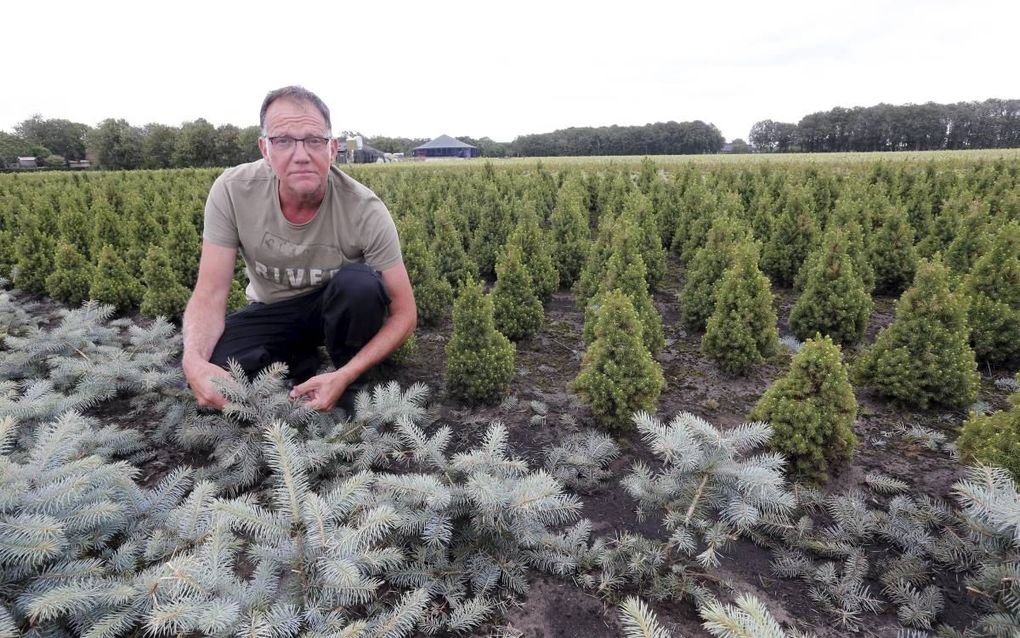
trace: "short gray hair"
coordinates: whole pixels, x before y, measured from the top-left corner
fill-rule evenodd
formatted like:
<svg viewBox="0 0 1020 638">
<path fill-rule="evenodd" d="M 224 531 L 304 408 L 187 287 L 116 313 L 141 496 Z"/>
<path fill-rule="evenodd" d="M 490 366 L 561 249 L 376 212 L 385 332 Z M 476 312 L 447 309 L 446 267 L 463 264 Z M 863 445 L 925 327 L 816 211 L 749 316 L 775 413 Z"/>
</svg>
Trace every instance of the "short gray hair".
<svg viewBox="0 0 1020 638">
<path fill-rule="evenodd" d="M 281 98 L 307 102 L 315 106 L 324 118 L 327 136 L 332 136 L 332 128 L 329 109 L 323 101 L 314 93 L 300 86 L 292 85 L 270 91 L 266 96 L 262 104 L 260 112 L 260 125 L 263 135 L 266 135 L 265 120 L 268 109 L 273 102 Z"/>
</svg>

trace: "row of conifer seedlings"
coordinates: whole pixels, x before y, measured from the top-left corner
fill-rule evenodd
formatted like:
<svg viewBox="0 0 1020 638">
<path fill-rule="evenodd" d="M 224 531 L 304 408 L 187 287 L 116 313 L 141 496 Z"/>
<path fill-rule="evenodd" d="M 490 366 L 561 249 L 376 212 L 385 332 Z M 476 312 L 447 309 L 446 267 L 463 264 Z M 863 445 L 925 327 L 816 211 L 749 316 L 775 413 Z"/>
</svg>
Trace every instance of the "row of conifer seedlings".
<svg viewBox="0 0 1020 638">
<path fill-rule="evenodd" d="M 144 624 L 149 632 L 233 635 L 241 625 L 253 635 L 407 636 L 413 630 L 471 632 L 526 587 L 527 567 L 573 577 L 579 585 L 613 601 L 635 590 L 652 601 L 688 597 L 697 603 L 708 630 L 716 636 L 806 636 L 781 627 L 755 596 L 740 596 L 733 606 L 718 601 L 711 575 L 732 540 L 745 536 L 773 549 L 776 574 L 805 579 L 813 598 L 847 630 L 862 628 L 885 603 L 869 584 L 874 543 L 889 545 L 878 568 L 885 597 L 916 637 L 935 625 L 944 600 L 934 580 L 943 569 L 963 573 L 987 613 L 978 617 L 967 635 L 1008 636 L 1020 626 L 1016 606 L 1019 538 L 1016 485 L 1005 471 L 978 467 L 954 487 L 959 509 L 912 490 L 903 482 L 874 472 L 865 478 L 870 497 L 854 492 L 833 495 L 785 481 L 783 453 L 761 451 L 775 434 L 759 421 L 723 430 L 692 414 L 678 414 L 667 423 L 640 412 L 630 421 L 657 461 L 635 464 L 621 482 L 645 516 L 660 517 L 670 536 L 665 542 L 628 534 L 591 539 L 591 525 L 577 518 L 581 502 L 562 487 L 585 493 L 608 488 L 607 464 L 618 452 L 602 433 L 580 433 L 546 452 L 546 472 L 534 472 L 513 452 L 506 428 L 493 423 L 478 446 L 451 454 L 452 429 L 434 421 L 425 387 L 380 386 L 359 396 L 353 417 L 336 421 L 288 402 L 278 367 L 249 382 L 238 368 L 224 390 L 231 403 L 223 413 L 198 413 L 181 388 L 174 359 L 180 345 L 166 321 L 142 328 L 127 320 L 109 321 L 113 309 L 90 304 L 38 328 L 7 294 L 0 296 L 0 322 L 6 335 L 0 361 L 5 393 L 0 404 L 0 567 L 5 579 L 0 629 L 9 634 L 124 636 Z M 75 413 L 116 397 L 131 400 L 135 415 L 118 415 L 127 422 L 150 414 L 163 418 L 154 432 L 125 429 Z M 169 444 L 209 454 L 205 467 L 167 469 L 158 484 L 140 485 L 142 464 L 150 465 Z M 627 636 L 666 636 L 646 605 L 628 598 L 621 611 Z M 814 372 L 796 357 L 788 379 L 802 381 Z M 942 636 L 964 635 L 941 627 Z"/>
</svg>

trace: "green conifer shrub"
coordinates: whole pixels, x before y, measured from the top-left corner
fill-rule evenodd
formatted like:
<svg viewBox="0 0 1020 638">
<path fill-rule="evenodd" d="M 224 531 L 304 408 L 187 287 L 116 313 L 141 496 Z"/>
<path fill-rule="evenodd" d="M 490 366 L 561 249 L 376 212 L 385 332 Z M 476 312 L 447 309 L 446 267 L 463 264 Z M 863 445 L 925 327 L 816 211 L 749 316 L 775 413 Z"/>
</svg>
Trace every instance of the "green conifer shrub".
<svg viewBox="0 0 1020 638">
<path fill-rule="evenodd" d="M 979 381 L 974 352 L 968 344 L 969 330 L 966 319 L 966 301 L 950 291 L 948 281 L 948 269 L 939 262 L 922 261 L 918 266 L 912 287 L 905 291 L 897 303 L 894 322 L 878 335 L 874 344 L 859 357 L 853 367 L 854 376 L 859 384 L 871 387 L 883 395 L 925 408 L 934 403 L 950 406 L 967 406 L 976 396 Z"/>
<path fill-rule="evenodd" d="M 541 328 L 544 320 L 544 310 L 534 288 L 530 274 L 524 263 L 520 248 L 509 242 L 496 264 L 497 280 L 491 292 L 496 329 L 512 341 L 518 341 L 534 334 Z"/>
<path fill-rule="evenodd" d="M 827 229 L 838 229 L 843 233 L 847 243 L 847 251 L 852 261 L 855 273 L 859 276 L 869 294 L 875 289 L 875 274 L 869 259 L 870 252 L 868 248 L 871 237 L 868 231 L 872 229 L 871 215 L 870 211 L 864 209 L 866 203 L 841 196 L 836 202 L 828 222 Z M 795 284 L 795 289 L 803 290 L 804 277 L 799 277 Z"/>
<path fill-rule="evenodd" d="M 571 288 L 579 276 L 588 254 L 591 237 L 584 185 L 578 180 L 568 179 L 560 189 L 555 206 L 550 216 L 550 230 L 554 244 L 553 255 L 559 274 L 559 285 Z"/>
<path fill-rule="evenodd" d="M 181 285 L 171 265 L 170 259 L 163 247 L 153 243 L 149 248 L 142 266 L 144 289 L 140 306 L 141 313 L 150 316 L 162 316 L 172 319 L 180 318 L 190 297 L 191 291 Z"/>
<path fill-rule="evenodd" d="M 126 218 L 117 214 L 108 198 L 104 195 L 99 195 L 94 198 L 89 211 L 92 225 L 91 249 L 90 254 L 96 259 L 104 246 L 109 245 L 120 254 L 124 256 L 131 244 L 130 235 Z"/>
<path fill-rule="evenodd" d="M 87 259 L 91 257 L 92 238 L 91 225 L 84 208 L 75 206 L 62 209 L 57 222 L 60 236 L 63 241 L 70 243 L 77 249 L 78 253 Z"/>
<path fill-rule="evenodd" d="M 43 223 L 35 214 L 28 213 L 18 221 L 18 232 L 14 241 L 14 249 L 13 282 L 17 288 L 26 292 L 41 293 L 46 292 L 46 278 L 52 273 L 54 240 L 43 231 Z"/>
<path fill-rule="evenodd" d="M 495 328 L 493 304 L 492 299 L 483 293 L 482 285 L 469 279 L 459 291 L 453 309 L 453 333 L 445 348 L 447 358 L 446 371 L 447 390 L 450 395 L 473 402 L 483 402 L 495 400 L 506 393 L 513 376 L 516 350 L 514 344 Z"/>
<path fill-rule="evenodd" d="M 401 230 L 402 252 L 410 280 L 413 287 L 419 320 L 426 325 L 435 325 L 449 312 L 453 299 L 453 290 L 446 278 L 441 276 L 436 265 L 436 256 L 429 248 L 426 242 L 424 225 L 421 220 L 406 220 Z"/>
<path fill-rule="evenodd" d="M 624 429 L 630 427 L 630 414 L 640 410 L 652 410 L 665 384 L 661 369 L 643 343 L 643 327 L 629 297 L 620 290 L 611 290 L 602 297 L 602 305 L 594 331 L 594 341 L 584 354 L 580 372 L 570 386 L 591 408 L 594 417 L 601 426 L 612 429 Z"/>
<path fill-rule="evenodd" d="M 769 277 L 771 281 L 780 286 L 788 287 L 793 284 L 798 272 L 809 253 L 816 244 L 819 233 L 817 221 L 811 207 L 810 197 L 803 186 L 789 187 L 784 196 L 784 204 L 780 214 L 772 224 L 770 234 L 761 254 L 761 268 Z"/>
<path fill-rule="evenodd" d="M 583 329 L 583 338 L 588 345 L 592 342 L 605 294 L 613 290 L 619 290 L 628 296 L 643 326 L 643 343 L 653 357 L 660 352 L 664 345 L 662 318 L 655 306 L 648 288 L 646 273 L 637 238 L 638 229 L 629 218 L 622 218 L 616 226 L 613 251 L 608 263 L 597 295 L 592 298 L 585 311 L 585 319 Z"/>
<path fill-rule="evenodd" d="M 513 228 L 513 220 L 510 205 L 494 181 L 485 181 L 479 196 L 482 211 L 470 242 L 470 254 L 482 275 L 494 275 L 495 260 L 500 250 Z"/>
<path fill-rule="evenodd" d="M 672 251 L 678 254 L 682 263 L 687 263 L 694 257 L 691 252 L 701 245 L 703 237 L 699 234 L 699 226 L 703 224 L 705 233 L 710 223 L 709 212 L 714 210 L 713 196 L 705 182 L 706 176 L 692 172 L 685 187 L 678 197 L 675 221 L 673 225 L 674 230 L 670 242 L 670 247 Z"/>
<path fill-rule="evenodd" d="M 968 319 L 971 331 L 971 339 L 978 360 L 993 363 L 1001 363 L 1020 357 L 1020 222 L 1014 221 L 1002 227 L 992 240 L 989 250 L 979 258 L 962 282 L 961 291 L 970 301 Z"/>
<path fill-rule="evenodd" d="M 957 447 L 967 460 L 1000 467 L 1009 471 L 1015 480 L 1020 481 L 1020 389 L 1009 396 L 1009 408 L 987 414 L 972 412 L 969 418 L 963 424 L 960 435 L 956 442 Z M 1020 384 L 1020 373 L 1016 379 Z"/>
<path fill-rule="evenodd" d="M 69 305 L 76 306 L 89 298 L 89 291 L 93 275 L 93 267 L 79 251 L 74 244 L 62 241 L 58 246 L 54 261 L 53 272 L 46 277 L 46 291 L 52 297 Z"/>
<path fill-rule="evenodd" d="M 874 234 L 869 247 L 869 259 L 875 274 L 875 287 L 876 291 L 894 295 L 900 294 L 910 283 L 917 267 L 917 251 L 914 245 L 914 231 L 910 226 L 905 209 L 898 205 L 890 205 L 885 208 L 878 221 L 880 225 Z"/>
<path fill-rule="evenodd" d="M 442 206 L 435 213 L 433 223 L 434 230 L 431 244 L 432 252 L 436 257 L 439 274 L 447 280 L 454 290 L 461 285 L 470 277 L 478 278 L 478 268 L 466 251 L 461 232 L 453 221 L 451 210 L 446 206 Z"/>
<path fill-rule="evenodd" d="M 599 218 L 597 231 L 586 257 L 584 265 L 572 289 L 577 306 L 584 311 L 587 307 L 589 300 L 599 291 L 609 259 L 612 254 L 617 222 L 616 218 L 608 214 L 604 214 Z"/>
<path fill-rule="evenodd" d="M 704 330 L 708 319 L 714 310 L 719 282 L 726 269 L 731 265 L 734 249 L 741 241 L 749 241 L 751 237 L 749 228 L 741 221 L 725 215 L 717 215 L 713 221 L 707 236 L 705 245 L 699 249 L 690 262 L 686 274 L 686 280 L 680 296 L 680 308 L 684 322 L 691 328 L 699 331 Z"/>
<path fill-rule="evenodd" d="M 993 232 L 989 232 L 993 222 L 988 204 L 976 199 L 970 203 L 953 239 L 943 254 L 945 264 L 957 275 L 962 276 L 969 272 L 974 264 L 988 249 Z"/>
<path fill-rule="evenodd" d="M 817 336 L 813 339 L 807 339 L 793 359 L 788 373 L 773 383 L 757 403 L 749 419 L 768 422 L 772 427 L 771 447 L 784 454 L 788 460 L 787 471 L 795 477 L 820 482 L 828 481 L 830 470 L 851 460 L 856 443 L 853 427 L 858 410 L 847 368 L 841 360 L 841 350 L 830 337 Z"/>
<path fill-rule="evenodd" d="M 107 245 L 100 250 L 97 263 L 93 272 L 93 277 L 89 292 L 89 297 L 101 303 L 108 304 L 122 311 L 126 311 L 138 306 L 142 298 L 143 292 L 142 286 L 133 276 L 122 258 L 117 254 L 112 246 Z"/>
<path fill-rule="evenodd" d="M 803 270 L 805 281 L 803 291 L 791 311 L 789 322 L 792 331 L 800 340 L 806 340 L 817 332 L 831 337 L 838 343 L 846 345 L 856 343 L 862 339 L 873 308 L 873 302 L 860 276 L 855 271 L 852 258 L 848 253 L 848 242 L 844 234 L 836 228 L 826 232 L 819 249 L 809 258 Z"/>
<path fill-rule="evenodd" d="M 559 273 L 553 257 L 553 248 L 548 232 L 542 228 L 532 200 L 528 199 L 517 204 L 518 220 L 507 242 L 519 247 L 521 256 L 526 256 L 526 266 L 531 276 L 535 292 L 543 302 L 548 300 L 559 287 Z"/>
<path fill-rule="evenodd" d="M 778 347 L 777 319 L 772 304 L 772 295 L 768 279 L 757 267 L 757 250 L 754 245 L 746 243 L 735 249 L 733 264 L 725 272 L 720 283 L 715 307 L 706 325 L 706 331 L 701 344 L 701 352 L 716 361 L 724 371 L 733 374 L 745 374 L 755 365 L 774 355 Z"/>
<path fill-rule="evenodd" d="M 181 284 L 189 289 L 193 289 L 196 282 L 202 241 L 198 231 L 189 218 L 189 214 L 185 212 L 177 212 L 170 217 L 169 227 L 164 241 L 167 253 L 170 257 L 173 269 L 178 276 Z"/>
<path fill-rule="evenodd" d="M 630 218 L 634 223 L 638 230 L 642 256 L 647 270 L 646 278 L 650 289 L 656 289 L 666 275 L 666 253 L 659 232 L 659 221 L 650 199 L 638 190 L 634 190 L 628 196 L 624 204 L 623 215 Z"/>
</svg>

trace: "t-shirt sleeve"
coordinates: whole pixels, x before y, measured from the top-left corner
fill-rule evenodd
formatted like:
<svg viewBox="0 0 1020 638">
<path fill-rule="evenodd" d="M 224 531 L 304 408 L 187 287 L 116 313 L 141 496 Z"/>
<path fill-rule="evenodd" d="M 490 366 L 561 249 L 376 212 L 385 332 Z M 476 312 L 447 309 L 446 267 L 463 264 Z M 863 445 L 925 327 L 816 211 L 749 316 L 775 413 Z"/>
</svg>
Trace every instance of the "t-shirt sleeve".
<svg viewBox="0 0 1020 638">
<path fill-rule="evenodd" d="M 240 242 L 233 205 L 225 183 L 221 176 L 215 180 L 211 188 L 206 201 L 204 216 L 203 239 L 219 246 L 238 249 Z"/>
<path fill-rule="evenodd" d="M 369 210 L 366 219 L 366 242 L 364 250 L 364 259 L 366 264 L 376 270 L 383 271 L 402 262 L 402 257 L 397 229 L 392 217 L 384 204 L 377 198 L 373 198 L 367 203 Z"/>
</svg>

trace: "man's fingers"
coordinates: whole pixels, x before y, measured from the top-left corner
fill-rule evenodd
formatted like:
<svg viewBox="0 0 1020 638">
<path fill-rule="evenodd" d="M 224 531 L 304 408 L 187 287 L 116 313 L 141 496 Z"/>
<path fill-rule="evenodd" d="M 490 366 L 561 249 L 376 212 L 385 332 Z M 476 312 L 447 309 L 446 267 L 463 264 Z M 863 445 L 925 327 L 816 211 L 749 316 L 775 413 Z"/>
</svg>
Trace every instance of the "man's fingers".
<svg viewBox="0 0 1020 638">
<path fill-rule="evenodd" d="M 314 387 L 309 380 L 303 383 L 295 386 L 291 389 L 290 394 L 291 398 L 297 398 L 314 392 Z"/>
</svg>

